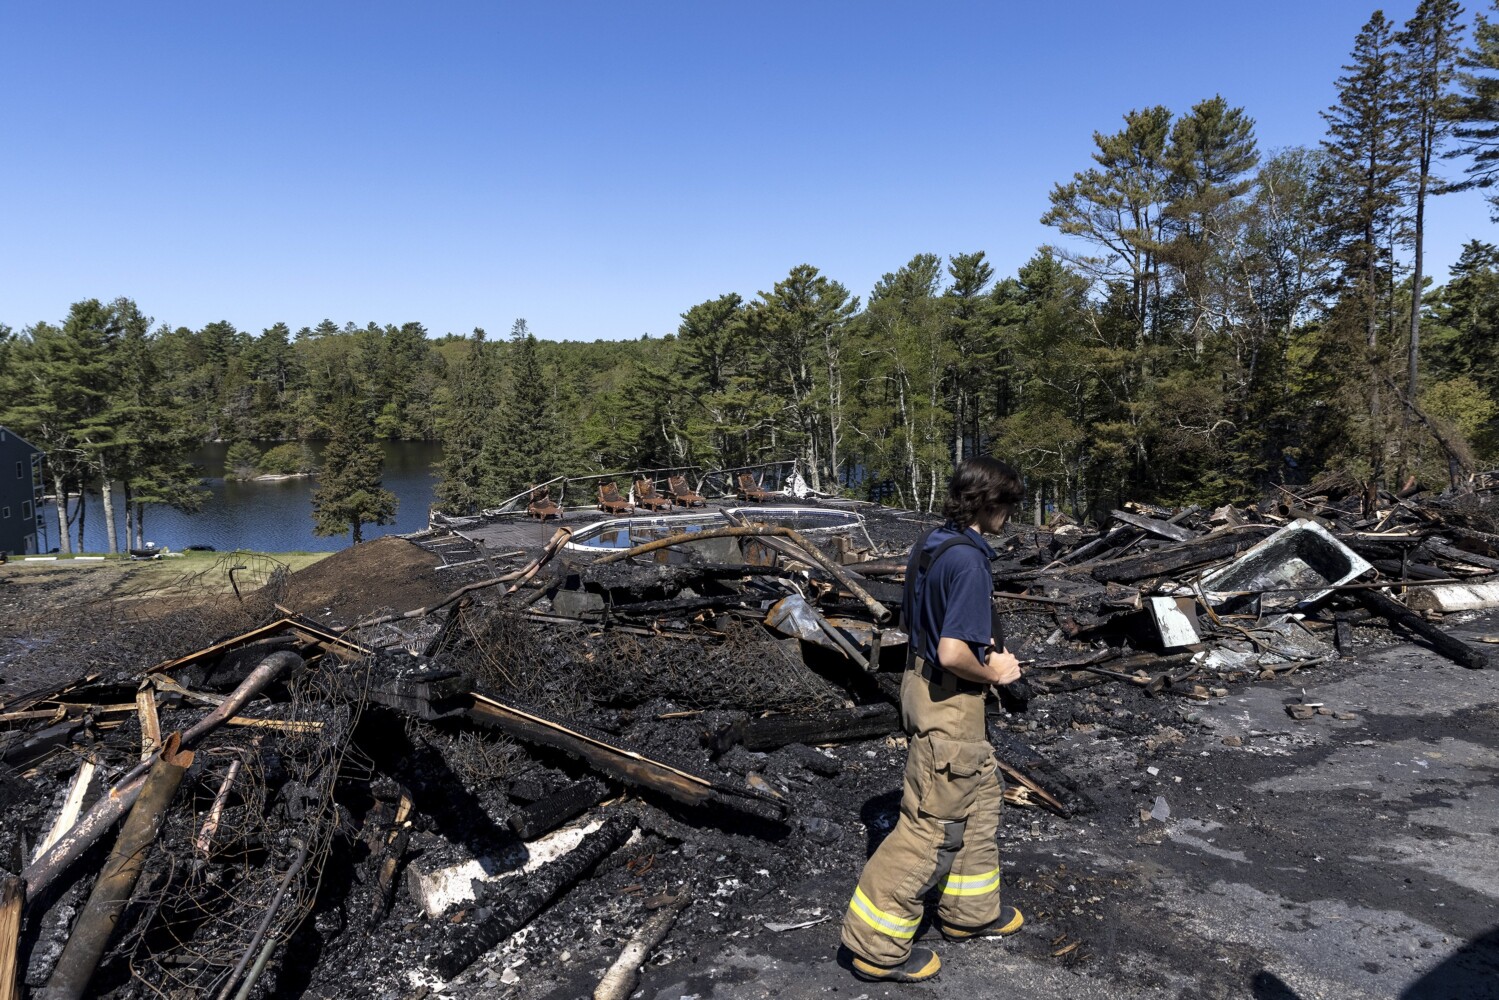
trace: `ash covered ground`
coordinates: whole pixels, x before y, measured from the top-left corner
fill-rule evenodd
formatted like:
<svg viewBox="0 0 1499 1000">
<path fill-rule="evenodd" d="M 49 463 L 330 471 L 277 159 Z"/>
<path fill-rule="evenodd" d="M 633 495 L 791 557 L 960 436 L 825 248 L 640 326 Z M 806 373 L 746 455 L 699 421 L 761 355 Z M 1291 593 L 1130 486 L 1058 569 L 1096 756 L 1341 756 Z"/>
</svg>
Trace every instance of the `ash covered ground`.
<svg viewBox="0 0 1499 1000">
<path fill-rule="evenodd" d="M 1162 690 L 1075 676 L 1036 695 L 1024 715 L 993 709 L 993 734 L 1072 806 L 1072 816 L 1007 805 L 1002 828 L 1006 899 L 1027 913 L 1026 930 L 1004 943 L 936 944 L 946 964 L 939 980 L 916 988 L 861 984 L 836 964 L 837 928 L 858 870 L 895 819 L 905 745 L 896 733 L 820 747 L 814 739 L 766 752 L 708 747 L 729 726 L 767 713 L 830 712 L 879 701 L 900 662 L 885 662 L 885 687 L 824 649 L 773 636 L 737 618 L 695 611 L 689 636 L 638 625 L 536 621 L 479 601 L 454 613 L 446 633 L 418 635 L 431 656 L 415 658 L 397 641 L 373 657 L 322 664 L 274 689 L 251 714 L 339 733 L 336 743 L 288 730 L 233 730 L 193 765 L 132 904 L 137 930 L 110 946 L 90 996 L 197 996 L 221 982 L 300 842 L 316 842 L 253 997 L 585 997 L 645 919 L 685 893 L 689 901 L 629 995 L 654 998 L 938 996 L 1252 998 L 1499 996 L 1499 727 L 1499 684 L 1493 671 L 1466 670 L 1372 621 L 1354 623 L 1351 655 L 1262 678 L 1235 672 Z M 247 601 L 190 601 L 183 587 L 122 603 L 118 580 L 0 571 L 6 707 L 20 691 L 96 673 L 69 699 L 128 702 L 145 667 L 275 619 L 282 604 L 333 627 L 431 602 L 464 579 L 439 578 L 427 553 L 391 538 L 283 579 L 266 567 Z M 786 823 L 759 820 L 711 805 L 694 806 L 600 775 L 574 754 L 539 747 L 460 717 L 422 719 L 367 697 L 368 689 L 417 660 L 427 669 L 458 666 L 487 691 L 731 786 L 749 786 L 790 805 Z M 19 871 L 63 799 L 85 743 L 116 774 L 140 755 L 139 721 L 97 714 L 52 753 L 23 753 L 4 776 L 3 868 Z M 629 833 L 505 937 L 451 977 L 438 971 L 456 941 L 522 908 L 527 889 L 610 824 Z M 41 987 L 92 884 L 103 850 L 95 849 L 25 925 L 26 982 Z M 515 814 L 588 780 L 600 783 L 596 803 L 558 829 L 529 839 L 516 833 Z M 258 779 L 229 800 L 228 836 L 198 866 L 182 866 L 236 754 Z M 1045 658 L 1059 628 L 1052 608 L 1025 608 L 1006 617 L 1013 648 L 1023 658 Z M 253 656 L 192 665 L 177 680 L 192 691 L 232 691 Z M 1494 613 L 1448 615 L 1446 627 L 1475 643 L 1499 631 Z M 163 695 L 162 730 L 186 727 L 201 709 Z M 915 535 L 915 521 L 874 531 L 883 548 Z M 89 611 L 87 655 L 68 622 Z M 399 594 L 382 590 L 382 573 L 400 579 Z M 1309 719 L 1293 719 L 1287 706 L 1314 706 Z"/>
</svg>

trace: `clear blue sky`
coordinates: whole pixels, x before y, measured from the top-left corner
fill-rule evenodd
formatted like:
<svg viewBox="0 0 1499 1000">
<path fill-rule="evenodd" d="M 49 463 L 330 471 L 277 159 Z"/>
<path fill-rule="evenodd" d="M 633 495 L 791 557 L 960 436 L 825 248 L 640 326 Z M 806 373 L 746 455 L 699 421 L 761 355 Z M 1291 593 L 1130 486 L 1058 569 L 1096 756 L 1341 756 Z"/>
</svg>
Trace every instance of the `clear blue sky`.
<svg viewBox="0 0 1499 1000">
<path fill-rule="evenodd" d="M 422 321 L 434 334 L 481 326 L 500 336 L 519 315 L 542 337 L 584 339 L 670 333 L 687 306 L 731 290 L 751 297 L 805 261 L 861 294 L 916 253 L 985 250 L 1005 275 L 1056 235 L 1037 223 L 1052 184 L 1089 165 L 1092 131 L 1116 129 L 1125 110 L 1161 102 L 1179 111 L 1218 92 L 1256 117 L 1262 149 L 1317 143 L 1336 75 L 1373 4 L 1336 0 L 1209 2 L 770 3 L 213 3 L 9 3 L 0 19 L 0 321 L 16 326 L 62 317 L 74 299 L 128 295 L 159 321 L 196 327 L 219 318 L 256 332 L 272 323 Z M 1428 256 L 1440 279 L 1466 238 L 1495 238 L 1481 198 L 1467 194 L 1435 203 Z M 1385 6 L 1401 22 L 1416 0 Z"/>
</svg>

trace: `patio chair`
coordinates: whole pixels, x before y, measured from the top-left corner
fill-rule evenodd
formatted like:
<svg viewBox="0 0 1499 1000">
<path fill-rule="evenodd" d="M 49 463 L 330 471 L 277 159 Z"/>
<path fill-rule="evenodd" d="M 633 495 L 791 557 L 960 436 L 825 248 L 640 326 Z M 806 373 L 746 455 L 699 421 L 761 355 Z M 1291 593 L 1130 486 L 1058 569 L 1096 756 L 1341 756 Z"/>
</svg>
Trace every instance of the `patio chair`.
<svg viewBox="0 0 1499 1000">
<path fill-rule="evenodd" d="M 656 492 L 654 482 L 648 479 L 635 480 L 634 486 L 637 505 L 653 511 L 668 509 L 672 506 L 672 500 Z"/>
<path fill-rule="evenodd" d="M 551 517 L 562 519 L 562 509 L 550 496 L 550 488 L 544 487 L 533 487 L 527 509 L 527 515 L 543 521 Z"/>
<path fill-rule="evenodd" d="M 634 507 L 630 502 L 620 495 L 616 483 L 611 482 L 598 487 L 599 508 L 609 514 L 627 514 L 633 512 Z"/>
<path fill-rule="evenodd" d="M 742 472 L 738 477 L 738 494 L 741 499 L 751 502 L 764 502 L 772 496 L 771 492 L 756 484 L 751 474 Z"/>
<path fill-rule="evenodd" d="M 691 508 L 695 506 L 707 506 L 707 501 L 702 496 L 692 491 L 689 486 L 685 476 L 671 476 L 667 481 L 672 494 L 672 499 L 677 505 Z"/>
</svg>

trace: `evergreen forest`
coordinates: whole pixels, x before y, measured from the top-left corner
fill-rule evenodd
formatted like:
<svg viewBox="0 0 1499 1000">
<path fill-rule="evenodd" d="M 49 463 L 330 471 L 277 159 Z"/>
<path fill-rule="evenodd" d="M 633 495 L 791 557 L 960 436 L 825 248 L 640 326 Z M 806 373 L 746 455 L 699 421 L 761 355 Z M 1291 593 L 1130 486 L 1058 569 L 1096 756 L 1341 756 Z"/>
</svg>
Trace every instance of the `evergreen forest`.
<svg viewBox="0 0 1499 1000">
<path fill-rule="evenodd" d="M 1095 135 L 1091 160 L 1035 198 L 1035 211 L 1056 235 L 1013 274 L 998 274 L 983 250 L 930 247 L 891 267 L 870 290 L 851 289 L 810 263 L 764 278 L 764 290 L 683 304 L 676 331 L 634 340 L 548 341 L 517 319 L 507 335 L 432 332 L 416 321 L 241 330 L 225 320 L 194 329 L 157 324 L 131 299 L 77 301 L 62 319 L 0 330 L 0 421 L 48 452 L 49 492 L 124 494 L 132 538 L 153 504 L 189 509 L 203 500 L 187 456 L 204 440 L 243 442 L 236 463 L 281 474 L 307 471 L 298 442 L 328 440 L 314 516 L 330 534 L 390 518 L 395 499 L 380 489 L 379 439 L 440 441 L 439 503 L 452 514 L 482 510 L 556 474 L 686 466 L 731 467 L 796 457 L 811 488 L 922 509 L 938 505 L 953 462 L 976 452 L 1002 456 L 1023 470 L 1037 507 L 1083 517 L 1127 501 L 1212 504 L 1259 497 L 1274 483 L 1336 482 L 1372 498 L 1379 488 L 1456 486 L 1499 461 L 1499 247 L 1485 239 L 1499 211 L 1499 5 L 1471 17 L 1453 0 L 1423 0 L 1404 25 L 1375 12 L 1353 41 L 1317 146 L 1266 150 L 1257 142 L 1253 110 L 1211 93 L 1190 107 L 1135 107 Z M 1426 210 L 1448 191 L 1495 190 L 1450 273 L 1435 276 L 1426 262 Z"/>
</svg>

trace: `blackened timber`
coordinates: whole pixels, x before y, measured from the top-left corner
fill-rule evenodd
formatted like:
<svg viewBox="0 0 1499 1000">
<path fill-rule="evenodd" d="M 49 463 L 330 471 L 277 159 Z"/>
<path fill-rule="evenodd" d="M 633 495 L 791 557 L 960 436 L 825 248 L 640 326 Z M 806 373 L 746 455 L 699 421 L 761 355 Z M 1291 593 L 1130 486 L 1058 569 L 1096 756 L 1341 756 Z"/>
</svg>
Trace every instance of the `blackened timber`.
<svg viewBox="0 0 1499 1000">
<path fill-rule="evenodd" d="M 1472 669 L 1482 669 L 1494 667 L 1499 656 L 1479 649 L 1447 633 L 1443 628 L 1428 621 L 1386 595 L 1374 590 L 1349 591 L 1355 599 L 1371 611 L 1397 626 L 1427 641 L 1438 652 L 1462 666 Z"/>
<path fill-rule="evenodd" d="M 900 729 L 899 713 L 892 705 L 876 704 L 845 710 L 805 713 L 794 713 L 739 720 L 708 736 L 709 748 L 716 754 L 725 752 L 736 744 L 752 751 L 774 750 L 793 743 L 812 744 L 859 740 L 887 735 Z"/>
<path fill-rule="evenodd" d="M 561 857 L 524 877 L 507 881 L 494 899 L 481 899 L 473 921 L 456 927 L 444 934 L 444 949 L 431 960 L 432 969 L 445 979 L 452 979 L 507 937 L 528 924 L 537 914 L 580 880 L 602 860 L 625 843 L 634 826 L 633 818 L 617 815 L 607 819 L 599 829 L 585 836 L 578 846 Z M 520 888 L 508 891 L 511 884 L 518 884 Z"/>
<path fill-rule="evenodd" d="M 1499 559 L 1490 556 L 1445 544 L 1438 540 L 1429 538 L 1422 544 L 1426 550 L 1443 559 L 1485 569 L 1494 572 L 1499 572 Z"/>
<path fill-rule="evenodd" d="M 1245 533 L 1216 539 L 1206 536 L 1201 540 L 1178 546 L 1174 546 L 1139 555 L 1096 564 L 1091 569 L 1092 578 L 1105 584 L 1111 581 L 1125 583 L 1171 574 L 1181 570 L 1237 555 L 1240 550 L 1252 546 L 1256 540 Z"/>
<path fill-rule="evenodd" d="M 601 802 L 609 795 L 609 787 L 603 782 L 590 777 L 573 783 L 514 812 L 508 818 L 508 824 L 518 837 L 527 841 L 536 839 Z"/>
<path fill-rule="evenodd" d="M 500 729 L 525 742 L 550 747 L 576 756 L 594 769 L 630 786 L 654 790 L 686 805 L 717 806 L 748 816 L 778 822 L 785 820 L 788 814 L 786 804 L 752 789 L 732 787 L 675 765 L 652 759 L 613 740 L 587 732 L 579 727 L 550 720 L 532 710 L 512 706 L 475 691 L 468 716 L 478 723 Z"/>
<path fill-rule="evenodd" d="M 1193 539 L 1197 536 L 1193 531 L 1171 522 L 1134 514 L 1125 511 L 1113 510 L 1110 515 L 1116 520 L 1154 535 L 1176 542 L 1185 542 Z"/>
</svg>

